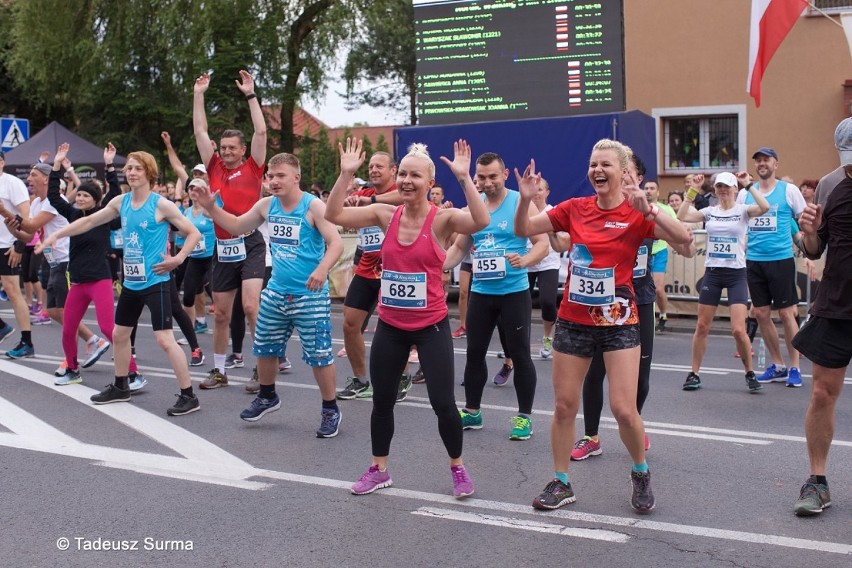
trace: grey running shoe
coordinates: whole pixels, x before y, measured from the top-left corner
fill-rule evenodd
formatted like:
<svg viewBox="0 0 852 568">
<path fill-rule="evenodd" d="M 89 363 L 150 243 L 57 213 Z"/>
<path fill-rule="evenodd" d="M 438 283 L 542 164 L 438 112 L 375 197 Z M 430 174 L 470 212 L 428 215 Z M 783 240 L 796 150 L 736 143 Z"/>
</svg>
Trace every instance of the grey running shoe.
<svg viewBox="0 0 852 568">
<path fill-rule="evenodd" d="M 753 393 L 762 390 L 763 386 L 760 382 L 758 382 L 753 371 L 749 371 L 749 372 L 745 374 L 745 380 L 749 391 Z"/>
<path fill-rule="evenodd" d="M 202 389 L 214 389 L 226 386 L 228 385 L 228 379 L 226 374 L 220 372 L 214 367 L 209 373 L 207 378 L 202 381 L 198 386 Z"/>
<path fill-rule="evenodd" d="M 535 508 L 541 510 L 551 510 L 556 509 L 570 503 L 574 503 L 576 499 L 570 483 L 566 484 L 557 479 L 555 479 L 548 483 L 542 493 L 533 500 L 532 505 Z"/>
<path fill-rule="evenodd" d="M 812 516 L 820 514 L 823 510 L 831 506 L 831 502 L 829 489 L 827 484 L 818 483 L 815 476 L 810 476 L 801 489 L 799 498 L 794 505 L 794 513 L 798 516 Z"/>
<path fill-rule="evenodd" d="M 639 473 L 635 471 L 631 471 L 632 492 L 631 501 L 631 505 L 636 512 L 643 513 L 647 513 L 654 509 L 655 505 L 655 499 L 651 487 L 650 476 L 650 472 Z"/>
<path fill-rule="evenodd" d="M 238 356 L 232 353 L 232 354 L 228 355 L 226 359 L 225 366 L 226 369 L 235 368 L 240 368 L 244 367 L 244 361 L 242 356 Z"/>
<path fill-rule="evenodd" d="M 362 381 L 357 377 L 348 377 L 348 382 L 343 390 L 336 392 L 336 398 L 342 400 L 349 400 L 357 398 L 371 398 L 373 393 L 372 387 L 369 381 Z"/>
</svg>

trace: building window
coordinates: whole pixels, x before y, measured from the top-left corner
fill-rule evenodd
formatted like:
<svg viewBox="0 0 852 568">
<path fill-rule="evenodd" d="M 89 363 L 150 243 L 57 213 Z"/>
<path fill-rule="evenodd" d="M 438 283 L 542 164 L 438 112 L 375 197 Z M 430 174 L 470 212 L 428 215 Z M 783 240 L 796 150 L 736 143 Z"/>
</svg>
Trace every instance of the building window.
<svg viewBox="0 0 852 568">
<path fill-rule="evenodd" d="M 672 109 L 655 109 L 653 114 L 657 121 L 662 161 L 662 172 L 674 174 L 696 172 L 736 171 L 744 161 L 742 150 L 745 146 L 744 130 L 745 118 L 745 105 L 736 105 L 729 107 L 684 108 Z"/>
<path fill-rule="evenodd" d="M 848 0 L 812 0 L 813 8 L 809 5 L 807 9 L 810 16 L 819 16 L 821 15 L 814 7 L 826 13 L 833 14 L 839 14 L 843 12 L 847 12 L 852 11 L 852 1 Z"/>
</svg>

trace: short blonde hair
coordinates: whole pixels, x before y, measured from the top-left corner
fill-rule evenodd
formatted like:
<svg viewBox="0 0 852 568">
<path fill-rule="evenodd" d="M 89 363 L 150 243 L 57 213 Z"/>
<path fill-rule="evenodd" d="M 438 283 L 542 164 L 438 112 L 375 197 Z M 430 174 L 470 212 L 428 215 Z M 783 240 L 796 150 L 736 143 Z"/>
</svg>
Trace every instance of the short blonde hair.
<svg viewBox="0 0 852 568">
<path fill-rule="evenodd" d="M 285 164 L 294 168 L 298 172 L 300 173 L 300 162 L 298 158 L 294 155 L 289 153 L 280 153 L 275 155 L 269 160 L 268 165 L 270 167 L 281 164 Z"/>
<path fill-rule="evenodd" d="M 627 169 L 630 156 L 633 152 L 627 146 L 617 141 L 609 139 L 600 139 L 594 146 L 592 151 L 605 150 L 611 150 L 615 151 L 618 157 L 619 164 L 622 169 Z"/>
</svg>

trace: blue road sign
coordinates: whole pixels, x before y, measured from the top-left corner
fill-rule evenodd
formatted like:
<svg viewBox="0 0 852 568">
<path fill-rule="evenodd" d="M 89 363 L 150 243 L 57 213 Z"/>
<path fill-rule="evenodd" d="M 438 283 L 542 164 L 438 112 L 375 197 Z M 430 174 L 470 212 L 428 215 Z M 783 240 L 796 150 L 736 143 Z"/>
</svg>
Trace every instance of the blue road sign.
<svg viewBox="0 0 852 568">
<path fill-rule="evenodd" d="M 20 118 L 0 118 L 0 150 L 5 151 L 11 150 L 29 139 L 29 120 Z"/>
</svg>

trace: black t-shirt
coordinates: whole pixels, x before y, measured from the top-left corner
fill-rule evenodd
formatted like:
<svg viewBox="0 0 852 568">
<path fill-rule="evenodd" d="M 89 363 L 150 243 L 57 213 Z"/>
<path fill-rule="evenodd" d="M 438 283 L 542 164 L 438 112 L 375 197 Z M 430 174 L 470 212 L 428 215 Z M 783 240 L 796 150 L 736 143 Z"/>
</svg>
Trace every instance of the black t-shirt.
<svg viewBox="0 0 852 568">
<path fill-rule="evenodd" d="M 70 238 L 70 247 L 68 269 L 71 283 L 84 283 L 112 279 L 112 273 L 107 259 L 107 255 L 110 244 L 110 231 L 109 224 L 103 224 L 84 233 Z M 62 198 L 60 194 L 60 172 L 51 172 L 48 188 L 48 200 L 54 208 L 70 222 L 100 210 L 103 206 L 99 205 L 87 212 L 80 211 Z M 117 177 L 114 171 L 107 173 L 107 179 L 110 190 L 104 198 L 104 205 L 116 195 L 120 194 Z"/>
<path fill-rule="evenodd" d="M 819 239 L 827 245 L 826 261 L 823 278 L 817 290 L 811 310 L 811 314 L 832 319 L 852 320 L 852 304 L 849 300 L 852 296 L 852 179 L 845 177 L 834 188 L 820 188 L 829 192 L 820 198 L 820 203 L 824 204 L 823 221 L 818 230 Z"/>
</svg>

